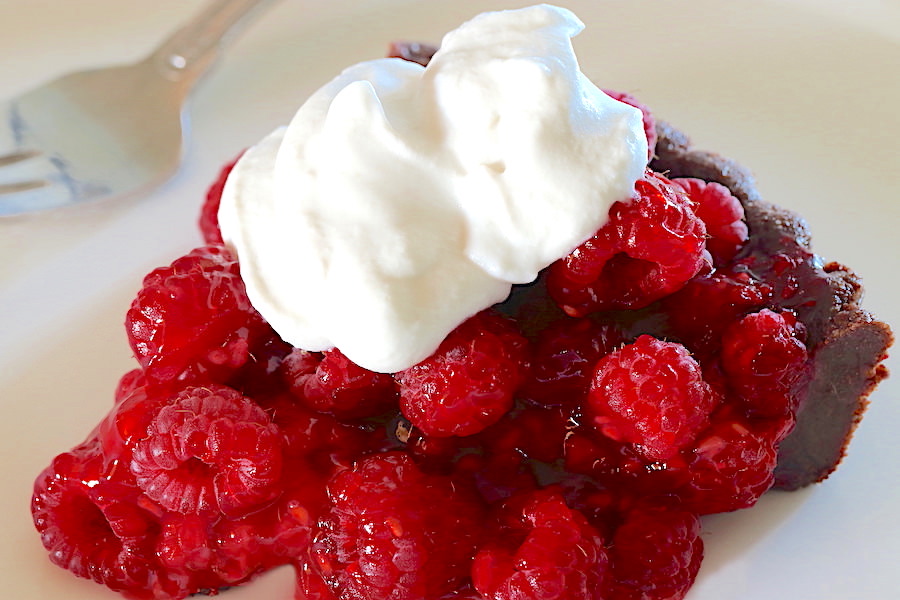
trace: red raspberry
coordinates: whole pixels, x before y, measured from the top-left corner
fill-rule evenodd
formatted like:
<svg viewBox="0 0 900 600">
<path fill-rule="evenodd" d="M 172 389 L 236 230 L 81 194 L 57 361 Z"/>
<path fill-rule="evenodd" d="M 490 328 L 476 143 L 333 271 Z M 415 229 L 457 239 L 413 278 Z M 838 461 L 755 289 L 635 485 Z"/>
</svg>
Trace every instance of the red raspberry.
<svg viewBox="0 0 900 600">
<path fill-rule="evenodd" d="M 708 235 L 706 246 L 712 256 L 717 267 L 723 267 L 731 261 L 748 238 L 748 229 L 744 219 L 744 210 L 742 205 L 727 187 L 715 182 L 709 182 L 694 178 L 676 178 L 671 181 L 682 187 L 695 204 L 694 212 L 705 224 Z"/>
<path fill-rule="evenodd" d="M 222 245 L 223 241 L 219 227 L 218 218 L 218 212 L 222 194 L 227 178 L 233 169 L 239 157 L 224 166 L 221 170 L 217 179 L 207 191 L 206 198 L 201 210 L 199 221 L 199 225 L 200 231 L 206 244 L 213 245 Z"/>
<path fill-rule="evenodd" d="M 336 468 L 342 469 L 350 467 L 359 456 L 381 449 L 379 443 L 385 442 L 368 427 L 341 422 L 331 415 L 313 412 L 301 404 L 297 403 L 292 395 L 284 394 L 280 396 L 265 399 L 265 409 L 280 430 L 285 441 L 284 450 L 285 456 L 303 460 L 314 467 L 326 477 L 330 476 Z"/>
<path fill-rule="evenodd" d="M 717 356 L 721 350 L 722 335 L 727 328 L 747 314 L 759 310 L 765 306 L 771 297 L 771 290 L 767 284 L 761 284 L 745 273 L 734 274 L 723 272 L 716 272 L 708 276 L 695 277 L 680 290 L 661 302 L 660 311 L 667 318 L 669 335 L 688 346 L 692 351 L 703 357 Z"/>
<path fill-rule="evenodd" d="M 136 368 L 125 373 L 120 379 L 117 385 L 114 395 L 114 400 L 116 405 L 126 398 L 138 388 L 145 386 L 147 383 L 146 377 L 142 369 Z"/>
<path fill-rule="evenodd" d="M 680 600 L 684 597 L 696 578 L 703 556 L 703 544 L 700 535 L 700 521 L 696 515 L 683 510 L 653 506 L 638 506 L 628 511 L 613 537 L 610 556 L 616 583 L 608 600 Z"/>
<path fill-rule="evenodd" d="M 610 90 L 603 90 L 608 96 L 641 110 L 644 130 L 648 141 L 648 153 L 649 157 L 653 157 L 657 140 L 656 123 L 652 113 L 647 106 L 637 100 L 637 99 L 629 93 Z"/>
<path fill-rule="evenodd" d="M 798 325 L 793 313 L 778 313 L 765 309 L 749 315 L 728 329 L 724 335 L 721 360 L 722 368 L 729 378 L 729 384 L 747 404 L 752 414 L 764 417 L 779 417 L 794 412 L 797 407 L 797 385 L 802 381 L 808 356 L 805 345 L 798 337 Z"/>
<path fill-rule="evenodd" d="M 556 461 L 562 457 L 563 443 L 570 425 L 571 409 L 535 406 L 523 404 L 509 413 L 499 422 L 479 435 L 486 453 L 496 455 L 501 454 L 549 463 Z"/>
<path fill-rule="evenodd" d="M 715 424 L 700 436 L 691 455 L 691 461 L 687 468 L 691 479 L 678 493 L 690 508 L 701 514 L 724 512 L 750 507 L 771 487 L 777 459 L 776 452 L 776 430 L 756 430 L 746 421 L 738 417 L 730 416 L 726 418 L 714 418 Z"/>
<path fill-rule="evenodd" d="M 414 427 L 407 442 L 408 449 L 424 467 L 453 473 L 465 480 L 474 482 L 479 493 L 485 501 L 492 503 L 509 497 L 519 492 L 537 487 L 536 474 L 555 470 L 554 464 L 562 460 L 563 448 L 570 420 L 571 409 L 549 408 L 521 403 L 496 423 L 476 435 L 463 438 L 436 438 L 424 436 Z"/>
<path fill-rule="evenodd" d="M 698 433 L 708 425 L 708 416 L 720 399 L 703 379 L 700 366 L 682 345 L 658 340 L 648 335 L 642 335 L 634 342 L 608 355 L 598 362 L 585 410 L 587 421 L 610 439 L 633 444 L 638 451 L 650 460 L 664 461 L 674 456 L 693 441 Z"/>
<path fill-rule="evenodd" d="M 127 472 L 103 457 L 99 441 L 94 439 L 56 457 L 35 481 L 31 508 L 34 522 L 52 562 L 80 577 L 91 579 L 112 589 L 140 598 L 153 597 L 153 589 L 165 584 L 175 586 L 170 582 L 165 582 L 153 557 L 152 544 L 159 527 L 152 515 L 140 507 L 138 499 L 140 492 L 127 477 Z"/>
<path fill-rule="evenodd" d="M 596 362 L 626 340 L 622 333 L 613 325 L 599 324 L 587 318 L 575 319 L 564 317 L 540 332 L 534 346 L 532 368 L 520 391 L 521 397 L 545 406 L 576 406 L 581 405 L 588 391 Z"/>
<path fill-rule="evenodd" d="M 514 392 L 524 378 L 527 368 L 527 342 L 510 321 L 491 311 L 483 311 L 468 320 L 451 332 L 432 356 L 412 367 L 395 375 L 400 387 L 400 404 L 403 415 L 426 434 L 432 436 L 471 435 L 498 421 L 512 406 Z"/>
<path fill-rule="evenodd" d="M 274 565 L 269 563 L 266 545 L 267 540 L 262 537 L 260 530 L 250 523 L 240 520 L 221 519 L 212 523 L 197 515 L 183 515 L 169 512 L 163 519 L 163 527 L 156 550 L 161 562 L 171 574 L 191 582 L 190 587 L 196 590 L 216 590 L 245 582 L 265 567 Z"/>
<path fill-rule="evenodd" d="M 146 437 L 135 444 L 130 467 L 136 478 L 138 486 L 152 499 L 168 510 L 188 514 L 204 514 L 217 511 L 227 515 L 240 515 L 269 501 L 279 493 L 282 462 L 282 446 L 281 433 L 262 409 L 236 391 L 222 386 L 184 388 L 171 403 L 161 408 L 149 424 Z"/>
<path fill-rule="evenodd" d="M 135 442 L 146 437 L 150 423 L 158 411 L 173 400 L 173 394 L 169 388 L 145 385 L 136 387 L 121 398 L 96 428 L 95 432 L 102 446 L 103 453 L 109 457 L 116 457 L 125 465 L 130 463 L 132 450 Z"/>
<path fill-rule="evenodd" d="M 224 247 L 206 246 L 195 250 L 166 267 L 154 270 L 144 278 L 143 286 L 126 314 L 126 326 L 131 347 L 149 378 L 158 382 L 205 379 L 224 383 L 236 371 L 251 361 L 256 346 L 276 335 L 251 305 L 239 274 L 237 262 Z"/>
<path fill-rule="evenodd" d="M 311 548 L 311 566 L 339 600 L 385 599 L 404 600 L 440 597 L 456 589 L 466 580 L 479 539 L 483 515 L 481 504 L 446 477 L 425 474 L 417 468 L 409 456 L 397 452 L 373 455 L 360 461 L 353 469 L 338 473 L 328 485 L 331 508 L 319 522 L 319 531 Z M 299 584 L 309 586 L 312 582 L 301 579 Z"/>
<path fill-rule="evenodd" d="M 597 310 L 641 308 L 680 289 L 689 280 L 709 265 L 709 256 L 705 249 L 706 231 L 702 221 L 693 213 L 692 203 L 682 189 L 655 172 L 647 171 L 644 177 L 636 182 L 636 196 L 629 202 L 617 202 L 610 208 L 609 219 L 595 234 L 566 257 L 551 264 L 547 285 L 549 294 L 569 316 L 582 316 Z"/>
<path fill-rule="evenodd" d="M 475 587 L 486 600 L 603 600 L 608 568 L 608 559 L 601 536 L 578 511 L 569 508 L 558 491 L 546 489 L 520 495 L 504 502 L 500 508 L 500 531 L 476 556 L 472 568 L 472 579 Z"/>
<path fill-rule="evenodd" d="M 397 407 L 398 397 L 397 385 L 390 374 L 373 372 L 355 364 L 337 349 L 327 351 L 321 355 L 295 349 L 281 364 L 282 373 L 293 395 L 310 409 L 347 419 L 377 416 Z"/>
</svg>

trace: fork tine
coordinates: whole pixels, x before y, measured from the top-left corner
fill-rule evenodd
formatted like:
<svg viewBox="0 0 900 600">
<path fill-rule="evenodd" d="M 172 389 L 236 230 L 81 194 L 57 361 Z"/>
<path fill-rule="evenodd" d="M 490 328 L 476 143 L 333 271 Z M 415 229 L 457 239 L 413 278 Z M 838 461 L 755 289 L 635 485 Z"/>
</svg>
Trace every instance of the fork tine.
<svg viewBox="0 0 900 600">
<path fill-rule="evenodd" d="M 19 151 L 15 151 L 5 155 L 0 156 L 0 167 L 13 164 L 42 155 L 39 151 L 33 150 L 21 150 Z"/>
<path fill-rule="evenodd" d="M 21 192 L 38 189 L 50 185 L 50 182 L 46 180 L 32 180 L 30 181 L 26 181 L 7 184 L 0 184 L 0 202 L 3 201 L 2 196 L 18 192 Z"/>
</svg>

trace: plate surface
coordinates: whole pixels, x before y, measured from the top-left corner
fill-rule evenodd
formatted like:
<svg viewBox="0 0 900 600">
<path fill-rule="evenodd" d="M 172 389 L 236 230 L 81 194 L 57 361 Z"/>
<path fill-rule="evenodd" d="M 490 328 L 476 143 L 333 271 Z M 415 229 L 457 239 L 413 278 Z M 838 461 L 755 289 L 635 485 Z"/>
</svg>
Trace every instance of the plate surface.
<svg viewBox="0 0 900 600">
<path fill-rule="evenodd" d="M 521 6 L 526 2 L 358 0 L 294 0 L 278 4 L 243 32 L 193 97 L 191 143 L 180 173 L 151 197 L 0 222 L 0 450 L 5 478 L 0 494 L 4 533 L 0 540 L 4 596 L 21 600 L 103 600 L 117 597 L 99 586 L 72 577 L 50 564 L 31 525 L 28 507 L 32 480 L 54 455 L 80 442 L 109 407 L 117 378 L 133 365 L 122 325 L 124 313 L 144 274 L 201 243 L 194 224 L 206 188 L 224 162 L 286 120 L 308 94 L 350 63 L 381 56 L 391 39 L 433 40 L 481 10 Z M 897 10 L 875 0 L 853 5 L 853 19 L 839 2 L 798 0 L 736 1 L 573 0 L 567 3 L 588 25 L 575 42 L 584 71 L 602 86 L 633 92 L 663 118 L 690 132 L 697 144 L 736 159 L 753 169 L 765 198 L 801 212 L 811 224 L 816 252 L 854 267 L 867 285 L 866 307 L 888 323 L 900 324 L 898 172 L 900 123 L 900 36 L 887 24 L 900 22 Z M 707 519 L 703 525 L 708 554 L 690 600 L 783 598 L 829 600 L 897 598 L 896 562 L 900 555 L 900 456 L 895 433 L 900 427 L 900 378 L 881 385 L 840 470 L 824 484 L 794 494 L 769 494 L 754 509 Z M 137 58 L 202 4 L 199 0 L 89 0 L 55 4 L 51 14 L 43 3 L 5 0 L 0 11 L 0 98 L 68 70 Z M 247 587 L 226 592 L 222 599 L 292 598 L 290 570 L 280 570 Z"/>
</svg>

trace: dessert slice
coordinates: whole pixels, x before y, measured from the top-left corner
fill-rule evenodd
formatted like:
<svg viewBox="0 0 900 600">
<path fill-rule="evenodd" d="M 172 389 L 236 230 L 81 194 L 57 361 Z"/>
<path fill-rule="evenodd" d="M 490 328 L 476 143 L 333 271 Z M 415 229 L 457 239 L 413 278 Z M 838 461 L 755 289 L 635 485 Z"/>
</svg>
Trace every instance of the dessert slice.
<svg viewBox="0 0 900 600">
<path fill-rule="evenodd" d="M 325 87 L 287 130 L 279 130 L 223 169 L 202 210 L 201 230 L 207 244 L 148 274 L 126 317 L 127 334 L 140 367 L 121 378 L 114 407 L 82 445 L 56 458 L 34 483 L 34 522 L 54 562 L 133 598 L 177 599 L 238 585 L 279 564 L 296 567 L 298 599 L 676 600 L 688 593 L 702 562 L 701 515 L 750 507 L 773 485 L 790 490 L 823 479 L 837 466 L 874 386 L 887 374 L 881 363 L 892 340 L 890 330 L 858 307 L 862 286 L 848 269 L 815 257 L 802 219 L 760 200 L 746 171 L 719 156 L 693 149 L 687 139 L 627 94 L 587 89 L 589 108 L 608 113 L 605 123 L 579 122 L 589 131 L 616 131 L 614 146 L 627 159 L 613 168 L 577 156 L 558 165 L 553 182 L 585 174 L 586 203 L 597 203 L 598 170 L 619 181 L 627 169 L 627 192 L 567 217 L 570 224 L 602 211 L 600 222 L 525 278 L 513 259 L 533 248 L 496 252 L 497 232 L 522 217 L 527 235 L 509 234 L 518 242 L 545 225 L 513 210 L 489 212 L 469 231 L 478 265 L 457 263 L 459 279 L 489 281 L 489 303 L 466 315 L 420 359 L 401 360 L 369 338 L 360 347 L 330 343 L 332 333 L 392 332 L 332 309 L 356 293 L 379 307 L 396 289 L 375 298 L 346 285 L 331 297 L 332 268 L 351 267 L 367 284 L 380 278 L 402 286 L 418 266 L 415 241 L 436 257 L 431 237 L 442 232 L 424 206 L 449 190 L 450 203 L 476 198 L 506 209 L 534 189 L 502 179 L 518 169 L 532 185 L 534 170 L 556 164 L 562 151 L 534 163 L 502 160 L 476 143 L 480 126 L 495 127 L 505 112 L 478 112 L 497 97 L 474 84 L 476 106 L 443 106 L 449 113 L 496 117 L 461 124 L 470 137 L 434 126 L 421 138 L 405 136 L 436 115 L 396 110 L 415 95 L 399 84 L 439 77 L 426 66 L 438 50 L 419 44 L 395 44 L 391 54 L 408 59 L 359 65 Z M 493 57 L 515 84 L 541 82 L 547 64 L 574 65 L 565 43 L 581 26 L 569 11 L 544 6 L 485 17 L 525 41 Z M 285 240 L 317 257 L 303 265 L 282 246 L 269 246 L 269 210 L 303 225 L 310 238 Z M 324 193 L 314 208 L 294 201 L 303 190 L 287 184 L 322 174 L 339 194 Z M 486 38 L 466 31 L 444 63 L 458 68 Z M 250 273 L 259 248 L 276 250 L 277 282 Z M 414 302 L 399 320 L 407 333 L 433 324 Z M 437 280 L 437 305 L 459 310 L 455 281 Z M 239 208 L 264 228 L 248 252 Z M 309 313 L 291 314 L 299 305 L 254 287 L 284 287 Z M 513 126 L 509 156 L 535 141 Z M 350 358 L 358 348 L 379 350 L 358 355 L 398 367 L 385 370 Z M 430 152 L 447 138 L 467 152 Z M 447 164 L 452 184 L 427 187 Z M 376 235 L 400 223 L 412 225 L 393 238 Z M 339 233 L 326 253 L 309 243 Z M 437 85 L 424 92 L 471 100 Z M 553 128 L 536 135 L 572 145 Z M 531 43 L 553 59 L 537 65 Z M 469 173 L 468 151 L 486 159 Z M 367 201 L 386 199 L 390 210 L 374 211 Z M 363 257 L 346 252 L 346 238 L 363 249 Z M 425 169 L 409 160 L 425 147 Z M 288 343 L 283 323 L 305 341 Z M 556 183 L 533 195 L 542 203 Z"/>
</svg>

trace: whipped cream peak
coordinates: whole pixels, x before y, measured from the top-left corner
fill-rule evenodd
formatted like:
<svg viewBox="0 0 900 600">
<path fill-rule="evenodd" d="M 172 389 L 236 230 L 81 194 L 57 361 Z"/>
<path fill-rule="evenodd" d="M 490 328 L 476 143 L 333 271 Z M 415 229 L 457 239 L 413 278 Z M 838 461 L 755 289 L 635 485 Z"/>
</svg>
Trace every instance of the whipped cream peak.
<svg viewBox="0 0 900 600">
<path fill-rule="evenodd" d="M 540 270 L 572 250 L 604 223 L 611 203 L 629 198 L 646 165 L 647 145 L 639 110 L 608 97 L 581 73 L 570 41 L 584 26 L 569 10 L 540 4 L 526 9 L 484 13 L 449 33 L 427 67 L 396 59 L 380 59 L 352 66 L 311 96 L 290 122 L 244 153 L 225 185 L 219 217 L 224 240 L 236 251 L 251 302 L 287 342 L 312 352 L 337 347 L 357 364 L 375 371 L 395 373 L 428 357 L 452 329 L 475 313 L 505 299 L 513 284 L 532 282 Z"/>
</svg>

